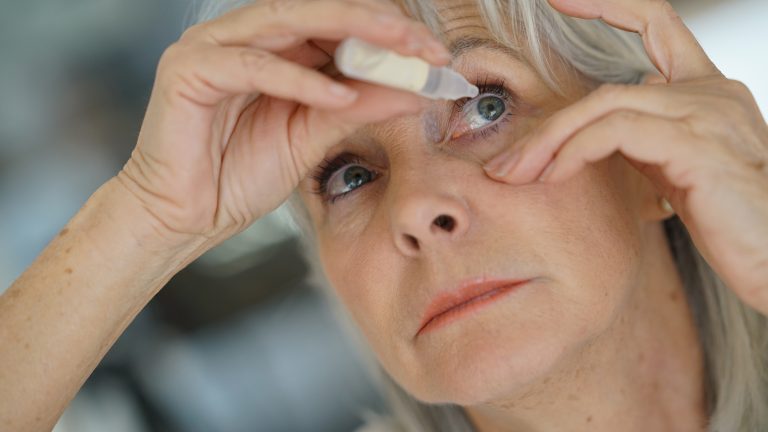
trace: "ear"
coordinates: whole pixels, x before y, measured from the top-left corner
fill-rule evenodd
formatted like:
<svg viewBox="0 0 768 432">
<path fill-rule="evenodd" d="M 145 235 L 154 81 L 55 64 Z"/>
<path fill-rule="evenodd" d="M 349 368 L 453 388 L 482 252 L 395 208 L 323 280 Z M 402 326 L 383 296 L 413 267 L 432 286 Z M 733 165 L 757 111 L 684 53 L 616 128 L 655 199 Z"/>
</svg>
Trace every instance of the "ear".
<svg viewBox="0 0 768 432">
<path fill-rule="evenodd" d="M 656 84 L 664 84 L 667 82 L 665 77 L 657 71 L 645 73 L 641 83 L 641 84 L 645 84 L 649 85 Z"/>
<path fill-rule="evenodd" d="M 675 212 L 663 202 L 663 196 L 651 180 L 636 167 L 632 164 L 627 162 L 626 165 L 627 174 L 632 191 L 634 204 L 640 219 L 647 222 L 658 222 L 674 216 Z"/>
</svg>

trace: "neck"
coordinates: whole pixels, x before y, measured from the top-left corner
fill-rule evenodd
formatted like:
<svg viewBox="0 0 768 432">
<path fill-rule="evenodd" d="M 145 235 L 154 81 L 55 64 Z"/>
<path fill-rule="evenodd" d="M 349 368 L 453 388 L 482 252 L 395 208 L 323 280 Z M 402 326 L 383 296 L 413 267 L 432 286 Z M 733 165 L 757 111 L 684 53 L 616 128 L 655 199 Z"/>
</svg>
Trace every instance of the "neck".
<svg viewBox="0 0 768 432">
<path fill-rule="evenodd" d="M 664 246 L 642 273 L 650 275 L 636 291 L 609 331 L 586 344 L 579 352 L 561 363 L 558 369 L 536 381 L 523 391 L 508 398 L 465 408 L 479 432 L 489 432 L 598 431 L 703 431 L 706 420 L 703 356 L 683 287 L 668 249 Z"/>
</svg>

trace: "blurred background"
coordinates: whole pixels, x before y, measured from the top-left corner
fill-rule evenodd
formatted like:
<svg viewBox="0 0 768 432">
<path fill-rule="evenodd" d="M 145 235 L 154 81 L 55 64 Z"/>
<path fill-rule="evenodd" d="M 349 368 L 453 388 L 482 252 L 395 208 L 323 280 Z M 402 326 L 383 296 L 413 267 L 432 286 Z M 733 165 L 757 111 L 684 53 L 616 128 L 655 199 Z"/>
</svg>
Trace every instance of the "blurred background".
<svg viewBox="0 0 768 432">
<path fill-rule="evenodd" d="M 348 341 L 308 278 L 308 270 L 291 226 L 272 214 L 205 255 L 175 277 L 137 318 L 95 371 L 57 425 L 55 432 L 260 431 L 352 431 L 362 423 L 362 408 L 383 411 L 382 400 L 368 380 L 352 343 Z M 195 10 L 191 0 L 33 0 L 4 2 L 0 19 L 0 292 L 10 285 L 98 186 L 119 170 L 135 144 L 158 59 L 164 48 L 178 37 Z M 768 110 L 768 26 L 768 3 L 764 0 L 677 0 L 672 2 L 725 75 L 747 83 L 765 114 Z"/>
</svg>

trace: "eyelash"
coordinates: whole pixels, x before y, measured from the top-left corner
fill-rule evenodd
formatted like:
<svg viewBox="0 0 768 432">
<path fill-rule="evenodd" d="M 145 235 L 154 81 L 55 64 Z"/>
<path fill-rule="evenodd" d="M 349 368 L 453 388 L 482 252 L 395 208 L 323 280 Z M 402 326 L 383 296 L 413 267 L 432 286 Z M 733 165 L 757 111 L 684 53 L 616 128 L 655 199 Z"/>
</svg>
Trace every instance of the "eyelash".
<svg viewBox="0 0 768 432">
<path fill-rule="evenodd" d="M 461 137 L 456 141 L 474 140 L 480 138 L 485 138 L 496 133 L 502 124 L 511 119 L 513 112 L 509 108 L 514 106 L 514 95 L 504 86 L 504 80 L 497 80 L 487 76 L 476 84 L 479 90 L 479 96 L 457 100 L 454 104 L 451 116 L 451 120 L 458 113 L 462 113 L 464 106 L 473 100 L 477 100 L 480 96 L 495 95 L 504 100 L 508 107 L 502 118 L 496 120 L 494 124 L 474 132 L 470 132 Z M 311 176 L 314 184 L 313 193 L 320 195 L 327 203 L 332 204 L 357 189 L 334 196 L 327 196 L 327 190 L 328 182 L 333 174 L 346 165 L 363 163 L 362 158 L 350 153 L 343 153 L 331 159 L 324 159 Z M 371 170 L 374 180 L 380 175 L 375 171 Z"/>
<path fill-rule="evenodd" d="M 472 132 L 466 133 L 455 141 L 459 142 L 472 141 L 478 139 L 483 139 L 496 133 L 502 124 L 510 120 L 514 113 L 512 108 L 514 108 L 515 97 L 513 93 L 508 90 L 503 79 L 499 80 L 486 76 L 476 84 L 479 90 L 478 96 L 474 98 L 468 98 L 457 100 L 455 103 L 451 118 L 458 113 L 461 114 L 466 104 L 474 100 L 478 100 L 482 96 L 495 95 L 505 101 L 507 108 L 502 117 L 498 119 L 491 125 Z"/>
<path fill-rule="evenodd" d="M 355 155 L 350 153 L 343 153 L 330 160 L 326 159 L 322 161 L 316 170 L 311 176 L 314 181 L 314 188 L 313 193 L 318 194 L 331 204 L 332 204 L 338 199 L 343 197 L 357 189 L 334 196 L 327 196 L 327 186 L 331 176 L 337 171 L 343 167 L 352 164 L 363 164 L 362 159 Z M 378 172 L 371 170 L 374 179 L 378 178 Z"/>
</svg>

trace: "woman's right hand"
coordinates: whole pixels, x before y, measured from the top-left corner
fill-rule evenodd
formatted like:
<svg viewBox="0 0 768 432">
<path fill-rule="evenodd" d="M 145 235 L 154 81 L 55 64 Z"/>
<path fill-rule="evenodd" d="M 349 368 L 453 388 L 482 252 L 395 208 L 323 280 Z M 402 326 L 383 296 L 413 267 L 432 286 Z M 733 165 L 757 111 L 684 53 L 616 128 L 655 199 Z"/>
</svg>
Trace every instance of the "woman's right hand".
<svg viewBox="0 0 768 432">
<path fill-rule="evenodd" d="M 448 64 L 448 52 L 423 25 L 404 16 L 392 2 L 375 0 L 269 0 L 247 5 L 214 20 L 192 27 L 165 51 L 159 63 L 156 80 L 136 148 L 116 180 L 130 192 L 128 196 L 138 201 L 155 228 L 174 238 L 202 238 L 217 243 L 249 226 L 252 222 L 280 205 L 312 167 L 320 163 L 328 148 L 364 124 L 418 111 L 424 104 L 417 95 L 357 81 L 336 81 L 317 70 L 333 61 L 329 53 L 345 37 L 354 36 L 407 55 L 417 55 L 436 65 Z"/>
</svg>

